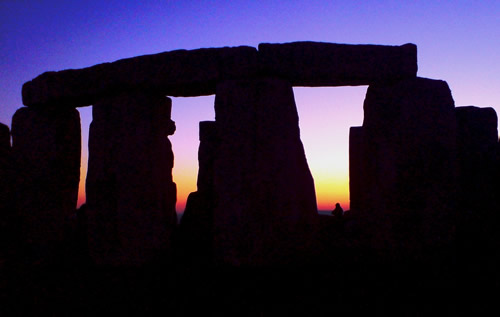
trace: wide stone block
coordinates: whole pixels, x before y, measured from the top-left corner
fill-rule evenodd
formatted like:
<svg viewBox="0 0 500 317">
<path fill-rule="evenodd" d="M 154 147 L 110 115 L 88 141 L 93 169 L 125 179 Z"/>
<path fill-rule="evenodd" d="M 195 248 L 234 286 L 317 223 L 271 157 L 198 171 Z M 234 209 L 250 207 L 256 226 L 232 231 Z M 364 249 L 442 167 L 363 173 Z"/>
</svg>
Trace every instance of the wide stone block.
<svg viewBox="0 0 500 317">
<path fill-rule="evenodd" d="M 300 135 L 297 112 L 291 85 L 287 82 L 279 79 L 261 79 L 259 80 L 243 80 L 222 82 L 218 85 L 215 103 L 216 121 L 219 144 L 215 160 L 214 177 L 216 204 L 214 214 L 214 250 L 216 262 L 235 265 L 266 265 L 290 262 L 297 251 L 309 242 L 317 216 L 317 211 L 314 182 L 308 167 Z"/>
<path fill-rule="evenodd" d="M 72 69 L 55 72 L 47 72 L 24 84 L 22 89 L 23 103 L 28 106 L 41 106 L 51 103 L 56 103 L 62 105 L 69 104 L 73 106 L 87 106 L 93 104 L 104 97 L 122 91 L 144 87 L 155 90 L 160 94 L 172 96 L 197 96 L 214 94 L 217 82 L 224 80 L 238 78 L 253 78 L 259 73 L 257 50 L 251 47 L 242 46 L 240 47 L 206 48 L 191 50 L 179 50 L 124 59 L 109 63 L 105 63 L 82 69 Z"/>
<path fill-rule="evenodd" d="M 169 252 L 172 241 L 172 234 L 177 222 L 175 210 L 176 196 L 176 185 L 172 180 L 173 156 L 172 147 L 168 137 L 176 128 L 170 118 L 171 99 L 148 91 L 131 91 L 103 99 L 93 105 L 93 120 L 90 127 L 89 140 L 89 160 L 86 184 L 90 255 L 96 263 L 114 265 L 141 265 Z"/>
<path fill-rule="evenodd" d="M 368 45 L 355 45 L 312 42 L 294 42 L 281 44 L 259 44 L 259 56 L 262 64 L 263 70 L 267 75 L 274 76 L 287 80 L 294 86 L 328 86 L 367 85 L 381 81 L 394 80 L 415 77 L 417 72 L 417 47 L 413 44 L 407 44 L 400 46 Z"/>
<path fill-rule="evenodd" d="M 81 142 L 80 121 L 79 112 L 75 109 L 66 108 L 54 110 L 45 109 L 19 108 L 12 118 L 12 130 L 13 158 L 15 166 L 15 206 L 22 222 L 22 234 L 26 242 L 44 248 L 63 239 L 64 226 L 69 216 L 75 213 L 80 178 Z"/>
<path fill-rule="evenodd" d="M 415 78 L 392 83 L 383 83 L 369 86 L 364 104 L 364 159 L 372 162 L 365 165 L 365 176 L 369 184 L 364 195 L 367 200 L 365 213 L 377 224 L 376 233 L 382 245 L 389 243 L 391 247 L 398 246 L 410 250 L 427 245 L 445 245 L 452 240 L 456 208 L 457 170 L 456 122 L 453 98 L 446 82 L 421 78 Z"/>
</svg>

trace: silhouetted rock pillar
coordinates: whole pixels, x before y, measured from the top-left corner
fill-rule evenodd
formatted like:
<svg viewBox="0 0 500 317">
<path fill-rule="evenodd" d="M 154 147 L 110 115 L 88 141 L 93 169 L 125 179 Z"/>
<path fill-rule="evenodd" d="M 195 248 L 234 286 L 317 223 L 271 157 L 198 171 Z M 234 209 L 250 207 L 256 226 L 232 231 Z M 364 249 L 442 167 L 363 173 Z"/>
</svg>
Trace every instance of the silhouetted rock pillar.
<svg viewBox="0 0 500 317">
<path fill-rule="evenodd" d="M 499 194 L 498 189 L 499 187 L 497 153 L 498 142 L 497 115 L 494 109 L 469 106 L 455 108 L 458 130 L 457 136 L 459 169 L 459 184 L 458 209 L 459 213 L 457 229 L 457 240 L 464 271 L 475 280 L 480 276 L 484 279 L 489 279 L 496 269 L 494 258 L 495 252 L 498 257 L 499 235 Z M 495 270 L 490 271 L 494 266 Z"/>
<path fill-rule="evenodd" d="M 170 248 L 172 234 L 177 220 L 175 211 L 176 195 L 176 185 L 172 182 L 173 153 L 168 136 L 175 132 L 175 124 L 170 118 L 171 100 L 164 96 L 146 91 L 131 91 L 103 99 L 93 105 L 93 120 L 90 127 L 89 140 L 89 160 L 86 186 L 89 229 L 89 252 L 97 264 L 126 265 L 139 265 L 154 259 Z"/>
<path fill-rule="evenodd" d="M 420 78 L 415 78 L 396 82 L 375 84 L 368 88 L 364 105 L 364 121 L 363 126 L 364 136 L 364 177 L 370 186 L 365 186 L 365 194 L 367 218 L 372 224 L 378 244 L 400 247 L 407 250 L 424 245 L 440 245 L 449 243 L 453 231 L 456 194 L 457 167 L 456 158 L 456 124 L 453 99 L 448 85 L 443 81 Z"/>
<path fill-rule="evenodd" d="M 366 208 L 366 198 L 363 196 L 367 193 L 365 186 L 369 187 L 370 186 L 367 182 L 371 179 L 365 177 L 366 172 L 364 168 L 365 161 L 364 144 L 365 140 L 363 127 L 351 127 L 349 137 L 349 181 L 350 203 L 350 210 L 358 212 Z"/>
<path fill-rule="evenodd" d="M 297 112 L 291 85 L 285 81 L 277 79 L 228 81 L 218 84 L 215 102 L 216 121 L 219 145 L 215 162 L 214 177 L 216 204 L 214 215 L 215 245 L 215 256 L 218 263 L 250 265 L 260 265 L 292 262 L 291 255 L 306 243 L 317 216 L 317 210 L 314 183 L 308 167 L 300 135 Z"/>
<path fill-rule="evenodd" d="M 185 256 L 186 260 L 195 265 L 205 265 L 212 260 L 213 229 L 214 195 L 214 162 L 217 152 L 218 142 L 216 122 L 210 121 L 204 121 L 199 123 L 199 137 L 200 143 L 198 153 L 199 166 L 197 184 L 197 191 L 189 194 L 185 210 L 180 223 L 180 237 L 182 252 Z"/>
<path fill-rule="evenodd" d="M 63 239 L 64 226 L 69 216 L 75 213 L 76 208 L 80 175 L 81 145 L 80 121 L 79 112 L 74 108 L 61 108 L 56 110 L 44 109 L 20 108 L 15 113 L 12 120 L 13 157 L 16 168 L 16 181 L 15 206 L 21 220 L 23 240 L 42 252 L 46 248 L 51 248 Z"/>
<path fill-rule="evenodd" d="M 10 131 L 8 127 L 0 122 L 0 257 L 7 246 L 8 240 L 12 239 L 9 233 L 12 229 L 12 225 L 11 221 L 12 217 L 12 210 L 13 180 L 12 175 L 13 171 L 13 167 L 11 159 L 11 154 Z"/>
<path fill-rule="evenodd" d="M 461 208 L 472 210 L 488 208 L 488 202 L 492 202 L 496 199 L 493 190 L 493 185 L 497 180 L 494 179 L 495 158 L 496 150 L 498 143 L 497 116 L 494 108 L 481 108 L 469 106 L 467 107 L 459 107 L 455 110 L 457 118 L 458 130 L 457 136 L 460 177 L 460 192 L 459 199 Z"/>
</svg>

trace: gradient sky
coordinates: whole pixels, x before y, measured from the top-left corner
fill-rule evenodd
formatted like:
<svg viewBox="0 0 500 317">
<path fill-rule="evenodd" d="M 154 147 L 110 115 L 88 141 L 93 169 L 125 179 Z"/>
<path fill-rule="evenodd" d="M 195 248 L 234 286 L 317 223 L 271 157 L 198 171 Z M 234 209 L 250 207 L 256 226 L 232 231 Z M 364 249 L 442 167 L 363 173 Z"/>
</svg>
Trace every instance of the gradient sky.
<svg viewBox="0 0 500 317">
<path fill-rule="evenodd" d="M 21 96 L 22 84 L 44 72 L 84 67 L 129 57 L 179 49 L 246 45 L 255 46 L 263 42 L 277 43 L 308 40 L 338 43 L 399 45 L 414 42 L 418 48 L 418 76 L 446 80 L 450 87 L 457 106 L 473 105 L 494 108 L 500 114 L 500 1 L 268 1 L 138 1 L 114 0 L 86 1 L 0 0 L 0 122 L 10 126 L 12 114 L 22 105 Z M 319 209 L 331 210 L 337 201 L 348 209 L 348 128 L 362 124 L 363 116 L 362 105 L 367 86 L 331 88 L 294 88 L 300 119 L 301 136 L 309 164 L 315 180 Z M 176 134 L 171 137 L 175 155 L 174 180 L 178 185 L 178 211 L 182 211 L 189 192 L 196 190 L 198 133 L 198 121 L 214 119 L 213 96 L 192 98 L 173 98 L 172 118 L 177 124 Z M 91 120 L 91 107 L 80 108 L 83 136 L 82 179 L 79 205 L 84 201 L 84 180 L 86 171 L 88 126 Z"/>
</svg>

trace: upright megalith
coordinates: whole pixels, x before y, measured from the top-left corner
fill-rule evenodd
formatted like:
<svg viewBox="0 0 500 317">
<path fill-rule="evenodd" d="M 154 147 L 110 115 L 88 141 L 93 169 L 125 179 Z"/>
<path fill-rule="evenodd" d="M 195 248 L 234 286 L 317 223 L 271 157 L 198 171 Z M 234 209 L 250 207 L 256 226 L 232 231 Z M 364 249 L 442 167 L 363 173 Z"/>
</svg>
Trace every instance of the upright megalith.
<svg viewBox="0 0 500 317">
<path fill-rule="evenodd" d="M 11 145 L 10 141 L 11 137 L 9 127 L 1 123 L 0 124 L 0 249 L 0 255 L 6 247 L 7 240 L 12 238 L 7 232 L 12 232 L 12 196 L 14 188 L 13 185 L 13 166 L 11 158 Z"/>
<path fill-rule="evenodd" d="M 218 143 L 217 129 L 216 122 L 210 121 L 204 121 L 199 123 L 199 137 L 200 143 L 198 153 L 198 157 L 199 165 L 197 183 L 197 191 L 189 194 L 185 210 L 180 223 L 180 235 L 179 239 L 185 260 L 195 265 L 205 265 L 212 260 L 213 230 L 213 218 L 215 198 L 214 195 L 214 164 L 217 153 Z"/>
<path fill-rule="evenodd" d="M 268 78 L 257 80 L 242 80 L 221 82 L 217 87 L 215 106 L 217 131 L 219 143 L 215 159 L 214 182 L 216 203 L 214 215 L 214 252 L 217 263 L 249 265 L 262 265 L 290 261 L 290 256 L 307 242 L 308 235 L 317 215 L 316 199 L 313 179 L 309 170 L 300 136 L 298 117 L 291 85 L 287 82 L 279 79 Z"/>
<path fill-rule="evenodd" d="M 499 220 L 498 211 L 500 206 L 498 173 L 499 169 L 498 162 L 498 142 L 497 115 L 494 109 L 469 106 L 467 107 L 457 107 L 455 111 L 457 119 L 458 168 L 459 172 L 458 183 L 458 194 L 457 241 L 467 270 L 481 270 L 483 266 L 492 261 L 494 254 L 493 250 L 498 250 L 499 242 Z"/>
<path fill-rule="evenodd" d="M 353 211 L 358 212 L 366 208 L 366 204 L 367 198 L 364 196 L 370 192 L 365 189 L 371 186 L 369 182 L 373 180 L 373 178 L 366 175 L 367 171 L 365 167 L 368 160 L 365 153 L 365 145 L 364 143 L 366 140 L 363 127 L 351 127 L 349 133 L 349 182 L 350 204 L 350 210 Z"/>
<path fill-rule="evenodd" d="M 459 197 L 460 209 L 471 210 L 487 208 L 488 202 L 495 201 L 494 185 L 497 181 L 494 174 L 496 167 L 496 154 L 498 143 L 497 114 L 493 108 L 482 108 L 470 106 L 466 107 L 457 107 L 455 111 L 457 119 L 457 138 L 458 152 L 460 193 Z"/>
<path fill-rule="evenodd" d="M 76 208 L 80 175 L 81 145 L 80 120 L 79 113 L 76 109 L 70 108 L 45 109 L 19 108 L 12 118 L 12 146 L 16 180 L 15 206 L 21 220 L 23 240 L 35 248 L 51 248 L 63 239 L 64 226 L 69 216 L 75 213 Z"/>
<path fill-rule="evenodd" d="M 415 77 L 417 72 L 417 47 L 413 44 L 407 44 L 400 46 L 372 45 L 355 45 L 313 42 L 294 42 L 281 44 L 259 44 L 259 55 L 262 65 L 263 72 L 268 75 L 282 78 L 290 81 L 293 86 L 329 86 L 366 85 L 383 80 L 396 80 Z"/>
<path fill-rule="evenodd" d="M 456 195 L 456 124 L 453 99 L 448 85 L 443 81 L 419 78 L 394 82 L 374 84 L 368 88 L 364 104 L 363 145 L 365 180 L 371 186 L 364 186 L 363 206 L 367 219 L 375 224 L 374 234 L 382 245 L 397 246 L 410 250 L 414 247 L 429 245 L 439 245 L 450 242 L 453 226 Z"/>
<path fill-rule="evenodd" d="M 177 221 L 175 212 L 176 194 L 176 186 L 172 179 L 173 155 L 171 144 L 167 136 L 175 132 L 175 124 L 170 118 L 171 100 L 160 94 L 148 91 L 131 91 L 103 99 L 93 105 L 93 120 L 90 127 L 89 144 L 89 160 L 86 184 L 90 254 L 96 263 L 115 265 L 139 265 L 154 259 L 170 248 L 172 233 Z"/>
</svg>

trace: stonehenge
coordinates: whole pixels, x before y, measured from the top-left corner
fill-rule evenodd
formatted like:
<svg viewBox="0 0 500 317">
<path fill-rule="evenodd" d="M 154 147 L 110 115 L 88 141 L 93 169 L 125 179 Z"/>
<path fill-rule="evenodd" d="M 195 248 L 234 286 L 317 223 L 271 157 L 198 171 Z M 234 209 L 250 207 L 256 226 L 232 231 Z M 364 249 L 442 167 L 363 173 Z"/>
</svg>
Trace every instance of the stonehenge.
<svg viewBox="0 0 500 317">
<path fill-rule="evenodd" d="M 257 48 L 246 46 L 174 51 L 123 59 L 86 68 L 44 73 L 23 85 L 22 96 L 25 107 L 18 110 L 12 120 L 12 154 L 15 192 L 13 205 L 22 220 L 24 239 L 30 243 L 46 246 L 62 239 L 62 228 L 67 218 L 76 208 L 80 167 L 80 123 L 76 107 L 92 106 L 93 120 L 90 126 L 88 171 L 86 181 L 86 209 L 89 256 L 98 265 L 142 265 L 162 256 L 171 256 L 177 222 L 175 210 L 177 190 L 172 175 L 174 152 L 168 137 L 176 131 L 171 116 L 172 100 L 166 96 L 198 96 L 215 94 L 215 122 L 200 122 L 199 172 L 196 192 L 189 196 L 180 230 L 192 238 L 190 244 L 204 244 L 195 252 L 206 252 L 205 257 L 217 265 L 244 266 L 263 266 L 290 263 L 314 242 L 318 218 L 314 182 L 309 169 L 300 136 L 293 87 L 368 85 L 364 106 L 363 126 L 350 128 L 349 144 L 351 213 L 359 218 L 360 231 L 364 232 L 363 247 L 414 251 L 453 244 L 457 212 L 473 206 L 479 198 L 487 209 L 497 200 L 498 148 L 497 118 L 494 110 L 471 107 L 456 108 L 448 84 L 443 81 L 417 77 L 417 48 L 413 43 L 396 46 L 295 42 L 280 44 L 262 43 Z M 2 161 L 10 148 L 8 129 L 1 127 Z M 486 180 L 495 185 L 475 187 Z"/>
</svg>

